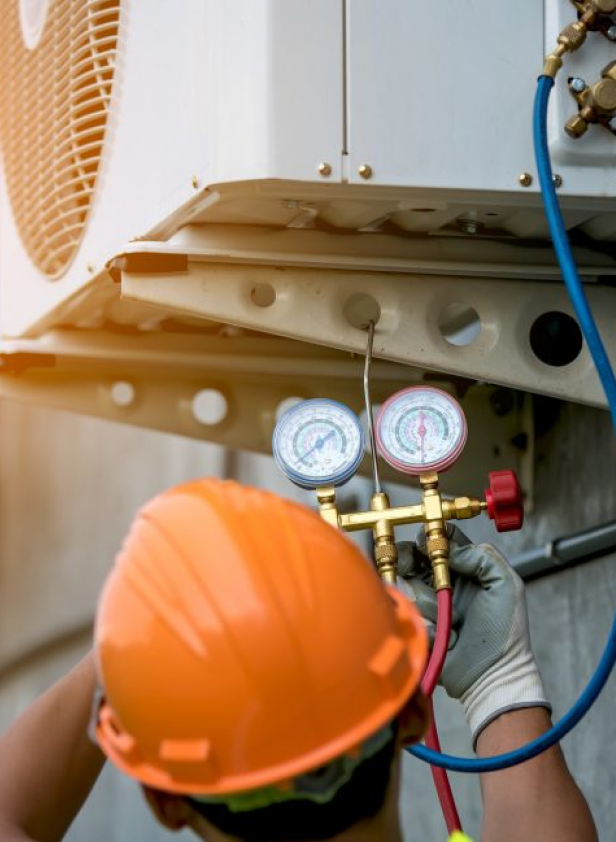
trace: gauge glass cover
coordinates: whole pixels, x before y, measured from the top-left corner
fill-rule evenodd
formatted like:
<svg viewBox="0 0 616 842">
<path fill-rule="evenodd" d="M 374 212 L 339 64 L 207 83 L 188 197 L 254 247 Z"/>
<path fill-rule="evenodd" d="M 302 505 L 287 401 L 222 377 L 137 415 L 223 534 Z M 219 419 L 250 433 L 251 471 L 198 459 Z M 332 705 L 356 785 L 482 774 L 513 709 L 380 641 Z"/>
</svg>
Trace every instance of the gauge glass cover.
<svg viewBox="0 0 616 842">
<path fill-rule="evenodd" d="M 420 386 L 407 388 L 393 395 L 382 405 L 376 420 L 376 434 L 378 450 L 382 456 L 391 466 L 404 473 L 415 475 L 432 471 L 444 471 L 452 465 L 460 455 L 466 442 L 467 428 L 465 416 L 458 402 L 447 393 L 437 388 Z"/>
<path fill-rule="evenodd" d="M 315 488 L 326 485 L 338 486 L 348 481 L 357 470 L 364 454 L 364 435 L 358 418 L 355 413 L 343 404 L 329 399 L 311 399 L 299 403 L 283 414 L 276 426 L 273 437 L 273 454 L 278 467 L 293 482 L 303 488 Z"/>
</svg>

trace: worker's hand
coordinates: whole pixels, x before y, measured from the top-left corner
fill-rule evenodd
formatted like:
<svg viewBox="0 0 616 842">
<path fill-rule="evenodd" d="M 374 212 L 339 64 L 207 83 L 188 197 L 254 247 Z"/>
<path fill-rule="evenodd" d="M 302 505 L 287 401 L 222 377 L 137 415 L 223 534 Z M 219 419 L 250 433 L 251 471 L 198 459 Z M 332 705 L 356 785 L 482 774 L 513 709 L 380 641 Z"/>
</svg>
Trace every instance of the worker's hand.
<svg viewBox="0 0 616 842">
<path fill-rule="evenodd" d="M 453 587 L 453 626 L 458 638 L 452 640 L 440 681 L 448 694 L 462 702 L 474 740 L 488 723 L 504 712 L 518 708 L 538 706 L 550 708 L 534 658 L 530 643 L 524 587 L 521 579 L 500 553 L 490 545 L 473 545 L 461 531 L 451 525 L 447 529 L 450 537 L 450 564 Z M 421 532 L 416 545 L 399 547 L 401 587 L 407 593 L 410 585 L 418 608 L 429 624 L 435 624 L 437 617 L 436 594 L 429 584 L 431 574 L 429 562 L 425 554 L 425 535 Z"/>
</svg>

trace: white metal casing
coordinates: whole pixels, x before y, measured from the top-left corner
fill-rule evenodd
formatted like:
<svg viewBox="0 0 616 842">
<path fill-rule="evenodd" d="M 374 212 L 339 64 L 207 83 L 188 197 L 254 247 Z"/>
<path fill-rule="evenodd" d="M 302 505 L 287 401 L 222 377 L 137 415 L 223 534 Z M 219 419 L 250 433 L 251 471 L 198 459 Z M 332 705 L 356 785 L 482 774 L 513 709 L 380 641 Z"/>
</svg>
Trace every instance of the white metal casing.
<svg viewBox="0 0 616 842">
<path fill-rule="evenodd" d="M 94 202 L 80 250 L 66 274 L 54 282 L 39 274 L 26 254 L 13 220 L 4 180 L 0 192 L 0 232 L 1 326 L 3 335 L 19 335 L 47 318 L 61 302 L 87 288 L 92 278 L 131 238 L 152 231 L 174 230 L 189 213 L 201 188 L 214 182 L 277 178 L 314 179 L 319 155 L 330 159 L 334 178 L 340 178 L 340 152 L 342 141 L 342 4 L 328 0 L 290 3 L 286 0 L 181 0 L 123 0 L 118 55 L 102 163 Z"/>
<path fill-rule="evenodd" d="M 462 219 L 476 220 L 487 232 L 499 229 L 513 236 L 543 237 L 546 230 L 535 183 L 526 190 L 517 183 L 520 172 L 534 173 L 530 125 L 536 75 L 560 28 L 576 14 L 570 0 L 523 0 L 505 5 L 483 0 L 429 4 L 395 0 L 187 0 L 124 0 L 121 7 L 120 41 L 101 170 L 91 213 L 79 252 L 65 275 L 53 282 L 40 275 L 28 259 L 15 228 L 5 186 L 0 191 L 0 242 L 1 324 L 3 335 L 17 336 L 62 321 L 62 302 L 77 294 L 87 294 L 94 275 L 135 236 L 164 240 L 190 221 L 302 226 L 318 218 L 340 230 L 376 226 L 385 218 L 402 232 L 451 232 Z M 561 125 L 575 108 L 565 84 L 569 70 L 593 81 L 614 50 L 602 35 L 591 32 L 587 48 L 570 58 L 559 80 L 551 122 L 551 145 L 563 184 L 561 191 L 567 221 L 602 240 L 616 237 L 616 220 L 606 201 L 616 189 L 608 164 L 616 142 L 605 130 L 595 126 L 580 142 L 564 137 Z M 249 185 L 273 182 L 283 185 L 302 207 L 301 185 L 311 185 L 306 198 L 309 214 L 298 222 L 279 200 L 263 200 Z M 239 198 L 209 212 L 216 188 L 238 185 Z M 349 194 L 332 196 L 332 186 L 349 184 Z M 368 182 L 358 174 L 362 163 L 373 168 Z M 322 161 L 332 168 L 327 178 L 317 173 Z"/>
</svg>

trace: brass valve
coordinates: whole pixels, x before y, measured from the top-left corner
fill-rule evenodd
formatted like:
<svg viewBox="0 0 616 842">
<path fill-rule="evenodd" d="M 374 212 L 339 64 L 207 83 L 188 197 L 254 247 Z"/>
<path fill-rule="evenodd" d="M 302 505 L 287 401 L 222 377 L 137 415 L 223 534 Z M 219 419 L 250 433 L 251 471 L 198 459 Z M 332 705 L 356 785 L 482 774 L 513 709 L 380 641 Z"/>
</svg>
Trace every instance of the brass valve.
<svg viewBox="0 0 616 842">
<path fill-rule="evenodd" d="M 616 10 L 616 0 L 577 0 L 574 4 L 582 14 L 593 12 L 597 15 L 601 15 L 605 16 L 613 14 Z"/>
<path fill-rule="evenodd" d="M 394 527 L 405 524 L 425 523 L 427 552 L 431 563 L 434 577 L 434 585 L 437 590 L 451 587 L 448 565 L 449 547 L 446 530 L 446 521 L 453 519 L 462 519 L 475 517 L 488 508 L 488 504 L 478 499 L 466 497 L 443 499 L 438 488 L 438 474 L 427 473 L 419 476 L 424 499 L 421 504 L 391 508 L 388 496 L 382 492 L 374 494 L 368 511 L 345 514 L 338 512 L 334 488 L 330 486 L 317 489 L 317 495 L 321 517 L 333 526 L 348 532 L 371 529 L 373 534 L 375 561 L 379 574 L 388 584 L 395 584 L 397 573 L 397 551 L 395 540 Z"/>
<path fill-rule="evenodd" d="M 599 124 L 616 134 L 616 130 L 610 124 L 612 119 L 616 114 L 616 61 L 609 64 L 603 69 L 600 80 L 592 86 L 587 85 L 577 78 L 571 79 L 568 87 L 578 104 L 579 112 L 568 120 L 565 126 L 565 130 L 570 137 L 577 139 L 585 134 L 590 124 Z"/>
<path fill-rule="evenodd" d="M 578 20 L 567 25 L 558 36 L 556 49 L 546 58 L 543 71 L 544 74 L 555 78 L 563 63 L 562 58 L 565 53 L 577 51 L 584 43 L 589 31 L 600 31 L 607 35 L 613 24 L 609 16 L 616 11 L 616 0 L 572 0 L 573 4 L 578 11 Z"/>
<path fill-rule="evenodd" d="M 571 0 L 573 6 L 577 9 L 579 21 L 583 21 L 588 31 L 602 31 L 604 27 L 610 23 L 610 16 L 616 12 L 616 0 Z"/>
<path fill-rule="evenodd" d="M 320 515 L 327 522 L 336 528 L 349 532 L 371 529 L 373 533 L 375 562 L 379 573 L 385 582 L 395 585 L 397 574 L 397 552 L 394 527 L 399 525 L 421 523 L 425 525 L 427 553 L 432 567 L 435 590 L 451 587 L 449 572 L 449 543 L 445 526 L 448 520 L 474 518 L 486 510 L 499 532 L 521 529 L 523 518 L 522 493 L 516 476 L 511 470 L 490 472 L 490 488 L 485 490 L 486 500 L 462 496 L 451 499 L 443 498 L 439 490 L 439 479 L 436 471 L 419 475 L 423 501 L 412 506 L 391 507 L 388 496 L 381 491 L 373 494 L 369 511 L 342 514 L 338 511 L 334 486 L 325 486 L 316 489 Z"/>
</svg>

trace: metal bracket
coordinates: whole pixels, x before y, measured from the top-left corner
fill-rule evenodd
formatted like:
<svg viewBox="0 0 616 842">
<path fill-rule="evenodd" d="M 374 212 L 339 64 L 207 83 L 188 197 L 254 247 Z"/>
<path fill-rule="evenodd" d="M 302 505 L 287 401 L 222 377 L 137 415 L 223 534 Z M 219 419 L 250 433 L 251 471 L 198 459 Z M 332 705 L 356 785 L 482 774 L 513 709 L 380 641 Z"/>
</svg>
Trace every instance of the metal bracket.
<svg viewBox="0 0 616 842">
<path fill-rule="evenodd" d="M 60 331 L 36 340 L 18 340 L 0 345 L 0 396 L 197 438 L 235 448 L 270 454 L 272 433 L 281 404 L 290 398 L 329 397 L 342 401 L 359 414 L 363 408 L 362 380 L 363 358 L 329 349 L 268 337 L 236 337 L 187 334 L 112 335 L 93 331 Z M 455 467 L 441 478 L 446 493 L 466 492 L 481 495 L 489 470 L 514 468 L 520 475 L 529 505 L 532 501 L 532 416 L 529 399 L 512 392 L 506 409 L 495 399 L 502 390 L 470 384 L 457 378 L 432 376 L 430 380 L 455 392 L 467 415 L 470 433 L 467 448 Z M 400 388 L 424 381 L 423 373 L 395 364 L 375 360 L 372 375 L 373 400 L 378 403 Z M 383 480 L 401 483 L 408 480 L 383 464 Z M 214 417 L 200 411 L 201 401 L 211 399 L 217 406 Z M 366 476 L 371 472 L 368 454 L 360 469 Z"/>
<path fill-rule="evenodd" d="M 573 334 L 577 330 L 566 291 L 560 284 L 534 282 L 494 281 L 481 277 L 454 278 L 450 276 L 283 266 L 188 261 L 186 273 L 176 275 L 122 272 L 121 289 L 125 298 L 175 312 L 355 352 L 363 352 L 365 341 L 364 323 L 375 320 L 374 356 L 387 360 L 594 405 L 605 407 L 605 399 L 591 358 L 579 335 L 579 354 L 574 347 L 577 338 L 564 331 L 558 350 L 567 358 L 570 348 L 573 358 L 564 364 L 556 353 L 554 365 L 550 352 L 540 358 L 542 342 L 533 344 L 534 333 L 543 331 L 549 345 L 549 325 L 543 324 L 549 313 L 567 321 Z M 616 319 L 616 289 L 588 284 L 587 293 L 610 357 L 616 366 L 616 335 L 612 329 Z M 466 345 L 447 340 L 448 314 L 457 309 L 478 328 L 478 335 Z"/>
</svg>

